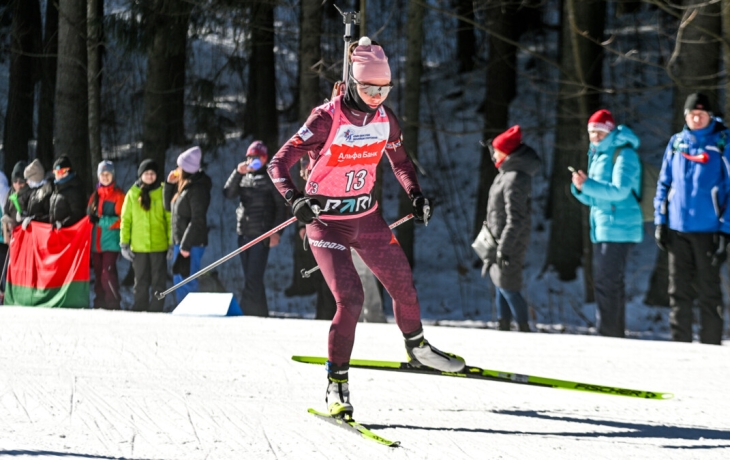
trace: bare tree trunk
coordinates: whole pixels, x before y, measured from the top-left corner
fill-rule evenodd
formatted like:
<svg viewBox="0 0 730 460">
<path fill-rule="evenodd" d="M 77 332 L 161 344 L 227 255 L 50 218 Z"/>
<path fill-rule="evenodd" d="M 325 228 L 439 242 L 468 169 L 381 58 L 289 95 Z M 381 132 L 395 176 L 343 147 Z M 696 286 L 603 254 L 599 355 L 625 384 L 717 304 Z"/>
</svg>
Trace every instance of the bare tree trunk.
<svg viewBox="0 0 730 460">
<path fill-rule="evenodd" d="M 274 9 L 272 3 L 263 0 L 253 2 L 251 9 L 252 24 L 251 39 L 251 56 L 249 62 L 249 83 L 248 94 L 245 112 L 246 132 L 263 141 L 272 152 L 277 150 L 279 146 L 278 125 L 278 113 L 276 103 L 276 78 L 274 48 L 275 37 L 274 32 Z"/>
<path fill-rule="evenodd" d="M 184 145 L 188 143 L 185 133 L 184 115 L 185 111 L 185 95 L 188 33 L 191 14 L 194 3 L 189 1 L 180 1 L 176 10 L 170 14 L 170 28 L 167 47 L 168 45 L 169 99 L 169 137 L 172 145 Z"/>
<path fill-rule="evenodd" d="M 10 43 L 11 49 L 8 100 L 5 122 L 3 146 L 5 163 L 4 168 L 8 177 L 15 163 L 20 160 L 26 160 L 28 156 L 28 141 L 33 138 L 34 87 L 38 77 L 38 63 L 35 57 L 39 52 L 41 43 L 41 22 L 40 7 L 37 0 L 15 0 L 11 6 L 12 10 L 12 19 Z"/>
<path fill-rule="evenodd" d="M 298 117 L 301 123 L 305 122 L 313 108 L 323 103 L 320 91 L 319 64 L 322 58 L 321 43 L 323 10 L 321 0 L 301 0 L 299 58 L 299 104 Z M 302 269 L 308 270 L 317 265 L 311 251 L 305 251 L 298 230 L 293 235 L 294 242 L 292 283 L 285 291 L 287 296 L 311 294 L 317 288 L 316 283 L 322 279 L 316 276 L 307 280 L 303 279 L 300 273 Z M 299 177 L 295 178 L 300 190 L 304 190 L 304 181 Z M 294 169 L 298 170 L 298 165 Z"/>
<path fill-rule="evenodd" d="M 484 137 L 483 144 L 488 145 L 493 137 L 506 129 L 509 121 L 509 106 L 516 94 L 516 45 L 505 41 L 500 37 L 505 37 L 513 41 L 517 40 L 518 36 L 515 22 L 516 16 L 516 6 L 508 7 L 499 5 L 487 11 L 489 29 L 493 32 L 489 38 L 489 55 L 486 75 L 487 79 L 485 99 L 483 106 L 484 116 Z M 479 181 L 473 235 L 477 235 L 481 228 L 486 216 L 489 189 L 497 173 L 490 155 L 488 147 L 482 147 L 479 171 Z"/>
<path fill-rule="evenodd" d="M 89 146 L 92 170 L 102 159 L 100 116 L 101 101 L 100 90 L 100 82 L 101 66 L 98 57 L 99 51 L 101 23 L 104 17 L 99 17 L 98 13 L 99 9 L 99 0 L 87 0 L 87 54 L 88 58 L 87 73 L 88 94 L 89 98 L 88 105 Z"/>
<path fill-rule="evenodd" d="M 457 25 L 457 43 L 456 52 L 460 72 L 468 72 L 474 69 L 474 61 L 476 54 L 476 41 L 473 22 L 467 22 L 462 20 L 458 20 Z M 458 16 L 474 21 L 474 4 L 473 0 L 455 0 L 455 9 Z M 504 8 L 514 10 L 513 6 Z"/>
<path fill-rule="evenodd" d="M 193 4 L 184 0 L 155 0 L 150 9 L 150 23 L 153 36 L 148 53 L 147 80 L 145 85 L 143 127 L 143 155 L 156 161 L 160 164 L 164 164 L 166 150 L 172 143 L 181 144 L 185 142 L 184 129 L 184 99 L 187 34 Z"/>
<path fill-rule="evenodd" d="M 577 267 L 581 265 L 581 255 L 583 259 L 586 298 L 591 299 L 593 294 L 591 245 L 588 235 L 587 213 L 570 193 L 570 178 L 566 167 L 571 166 L 586 170 L 587 158 L 584 152 L 588 143 L 586 125 L 589 114 L 598 108 L 600 103 L 600 94 L 597 89 L 601 87 L 603 54 L 602 48 L 595 41 L 601 42 L 605 20 L 605 2 L 582 2 L 574 0 L 564 0 L 562 11 L 561 55 L 560 62 L 563 73 L 560 78 L 557 113 L 556 143 L 550 185 L 550 215 L 552 219 L 546 264 L 555 268 L 561 280 L 575 280 Z"/>
<path fill-rule="evenodd" d="M 673 54 L 668 66 L 669 73 L 675 82 L 673 129 L 676 133 L 681 130 L 684 124 L 683 108 L 686 97 L 691 93 L 700 91 L 708 95 L 713 102 L 717 102 L 719 78 L 720 60 L 721 15 L 719 3 L 714 3 L 701 0 L 684 0 L 682 5 L 686 8 L 680 24 Z"/>
<path fill-rule="evenodd" d="M 41 76 L 40 96 L 38 103 L 38 140 L 36 156 L 42 163 L 48 167 L 52 164 L 54 156 L 54 121 L 57 72 L 58 35 L 59 27 L 58 5 L 56 1 L 46 1 L 46 7 L 45 22 L 42 47 L 42 54 L 40 66 Z"/>
<path fill-rule="evenodd" d="M 91 172 L 89 155 L 88 104 L 87 76 L 86 71 L 87 61 L 86 34 L 86 0 L 59 0 L 58 76 L 56 95 L 55 127 L 56 131 L 56 151 L 68 156 L 85 189 L 90 191 L 94 177 Z"/>
<path fill-rule="evenodd" d="M 407 44 L 406 50 L 404 104 L 403 130 L 404 146 L 409 152 L 412 158 L 417 158 L 419 143 L 419 126 L 422 62 L 423 30 L 423 23 L 425 11 L 424 5 L 418 0 L 410 0 L 408 4 L 406 38 Z M 414 224 L 412 220 L 396 228 L 398 240 L 411 265 L 414 266 Z M 403 190 L 399 195 L 399 217 L 412 212 L 412 201 Z"/>
<path fill-rule="evenodd" d="M 730 68 L 730 0 L 722 0 L 721 5 L 721 23 L 723 43 L 722 54 L 723 52 L 723 62 L 726 69 Z M 730 112 L 730 79 L 726 75 L 725 82 L 725 99 L 723 102 L 724 114 L 727 116 Z"/>
</svg>

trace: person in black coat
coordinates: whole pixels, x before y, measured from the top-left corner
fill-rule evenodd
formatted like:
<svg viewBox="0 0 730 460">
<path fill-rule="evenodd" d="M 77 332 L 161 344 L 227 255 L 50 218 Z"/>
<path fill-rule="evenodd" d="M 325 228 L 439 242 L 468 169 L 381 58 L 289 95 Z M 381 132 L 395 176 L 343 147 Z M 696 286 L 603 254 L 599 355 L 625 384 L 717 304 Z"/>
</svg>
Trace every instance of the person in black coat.
<svg viewBox="0 0 730 460">
<path fill-rule="evenodd" d="M 22 222 L 24 212 L 27 208 L 31 190 L 24 176 L 24 171 L 27 166 L 26 162 L 21 160 L 15 164 L 11 176 L 13 191 L 8 197 L 3 209 L 2 223 L 3 237 L 6 244 L 9 244 L 13 229 Z"/>
<path fill-rule="evenodd" d="M 171 212 L 171 221 L 173 240 L 173 250 L 171 256 L 176 259 L 173 265 L 173 280 L 175 284 L 200 270 L 202 257 L 208 242 L 207 211 L 210 204 L 210 191 L 212 187 L 212 182 L 210 178 L 201 168 L 202 151 L 197 146 L 189 149 L 179 155 L 177 159 L 178 168 L 169 173 L 164 188 L 164 203 L 165 209 Z M 194 292 L 198 290 L 198 281 L 194 280 L 178 288 L 175 292 L 178 303 L 182 301 L 189 292 Z"/>
<path fill-rule="evenodd" d="M 22 214 L 23 220 L 22 225 L 23 229 L 27 228 L 31 221 L 50 223 L 50 199 L 54 188 L 53 181 L 45 178 L 45 170 L 40 161 L 36 158 L 24 169 L 24 176 L 30 189 L 27 203 L 27 207 Z"/>
<path fill-rule="evenodd" d="M 83 185 L 77 174 L 72 170 L 72 166 L 69 158 L 62 154 L 54 163 L 53 172 L 55 177 L 54 186 L 54 190 L 50 198 L 50 204 L 49 221 L 53 224 L 56 229 L 72 226 L 86 216 L 86 206 L 87 200 Z"/>
<path fill-rule="evenodd" d="M 531 226 L 531 209 L 532 177 L 539 169 L 541 162 L 535 151 L 521 142 L 521 131 L 519 126 L 515 126 L 496 137 L 490 144 L 493 160 L 499 172 L 490 188 L 487 209 L 486 225 L 490 236 L 488 246 L 487 265 L 490 276 L 496 288 L 496 302 L 500 315 L 499 330 L 509 330 L 513 313 L 517 322 L 519 331 L 530 332 L 528 317 L 528 306 L 521 294 L 523 265 L 530 238 Z"/>
<path fill-rule="evenodd" d="M 268 149 L 262 141 L 254 141 L 247 150 L 245 161 L 238 164 L 224 185 L 223 191 L 226 198 L 240 200 L 236 211 L 238 240 L 239 248 L 285 221 L 288 213 L 285 201 L 275 187 L 266 171 L 265 166 L 268 160 Z M 269 249 L 278 245 L 283 230 L 274 234 L 268 239 L 257 244 L 240 254 L 245 281 L 240 303 L 246 315 L 265 316 L 269 315 L 264 282 L 264 275 L 268 259 Z"/>
</svg>

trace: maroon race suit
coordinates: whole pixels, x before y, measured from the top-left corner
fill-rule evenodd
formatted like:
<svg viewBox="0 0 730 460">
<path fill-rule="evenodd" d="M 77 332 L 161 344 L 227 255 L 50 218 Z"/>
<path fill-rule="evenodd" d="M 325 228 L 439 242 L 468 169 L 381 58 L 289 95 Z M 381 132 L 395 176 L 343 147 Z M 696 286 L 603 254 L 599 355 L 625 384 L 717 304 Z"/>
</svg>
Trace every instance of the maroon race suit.
<svg viewBox="0 0 730 460">
<path fill-rule="evenodd" d="M 397 179 L 408 194 L 421 193 L 414 168 L 403 146 L 400 127 L 393 112 L 382 105 L 372 114 L 355 110 L 342 103 L 342 97 L 338 96 L 332 101 L 314 109 L 302 128 L 281 147 L 268 166 L 269 174 L 280 193 L 290 202 L 301 193 L 293 181 L 289 171 L 304 155 L 308 155 L 310 174 L 305 188 L 306 194 L 318 200 L 323 210 L 319 217 L 326 225 L 316 220 L 305 227 L 314 256 L 337 303 L 337 309 L 329 333 L 328 355 L 329 361 L 340 366 L 349 362 L 354 342 L 355 330 L 364 299 L 362 284 L 352 261 L 350 248 L 354 248 L 392 297 L 396 324 L 405 335 L 421 328 L 420 309 L 409 263 L 397 240 L 382 217 L 371 194 L 378 162 L 384 152 L 388 157 Z"/>
</svg>

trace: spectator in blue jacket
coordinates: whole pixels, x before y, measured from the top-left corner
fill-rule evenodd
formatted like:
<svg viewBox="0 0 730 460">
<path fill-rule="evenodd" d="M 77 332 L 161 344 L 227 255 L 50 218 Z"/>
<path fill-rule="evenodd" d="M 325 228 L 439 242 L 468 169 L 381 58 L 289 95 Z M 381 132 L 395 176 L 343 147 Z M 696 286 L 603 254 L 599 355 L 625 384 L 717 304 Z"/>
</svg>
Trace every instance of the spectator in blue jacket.
<svg viewBox="0 0 730 460">
<path fill-rule="evenodd" d="M 580 170 L 573 173 L 571 191 L 581 203 L 590 206 L 590 233 L 593 246 L 594 276 L 594 292 L 597 305 L 596 315 L 598 332 L 602 336 L 625 337 L 625 273 L 628 254 L 633 244 L 643 241 L 643 220 L 638 198 L 641 188 L 641 167 L 636 150 L 640 144 L 638 137 L 627 127 L 623 125 L 616 127 L 612 114 L 606 109 L 593 113 L 588 122 L 588 130 L 590 142 L 588 153 L 588 175 Z"/>
<path fill-rule="evenodd" d="M 692 342 L 692 309 L 696 299 L 700 310 L 700 342 L 721 345 L 723 320 L 722 314 L 723 306 L 719 269 L 725 255 L 727 236 L 730 232 L 730 208 L 727 201 L 730 196 L 730 151 L 727 140 L 730 132 L 720 120 L 713 117 L 709 97 L 700 93 L 694 93 L 687 98 L 684 108 L 686 127 L 671 138 L 665 151 L 654 200 L 656 229 L 655 238 L 660 249 L 668 250 L 669 268 L 670 324 L 673 341 Z"/>
</svg>

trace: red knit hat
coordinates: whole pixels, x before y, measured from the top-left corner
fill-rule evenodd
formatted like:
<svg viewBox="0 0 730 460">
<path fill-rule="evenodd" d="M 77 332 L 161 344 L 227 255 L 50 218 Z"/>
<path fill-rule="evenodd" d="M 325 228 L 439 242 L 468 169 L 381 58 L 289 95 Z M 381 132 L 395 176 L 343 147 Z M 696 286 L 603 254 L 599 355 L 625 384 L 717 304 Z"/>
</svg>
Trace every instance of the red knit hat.
<svg viewBox="0 0 730 460">
<path fill-rule="evenodd" d="M 256 140 L 248 147 L 246 156 L 263 156 L 268 158 L 268 151 L 266 146 L 261 140 Z"/>
<path fill-rule="evenodd" d="M 615 127 L 615 122 L 613 117 L 609 110 L 601 109 L 593 114 L 588 121 L 588 131 L 598 131 L 611 132 Z"/>
<path fill-rule="evenodd" d="M 520 125 L 515 125 L 510 128 L 493 139 L 492 144 L 494 148 L 508 155 L 520 146 L 522 142 L 521 138 L 522 136 Z"/>
</svg>

